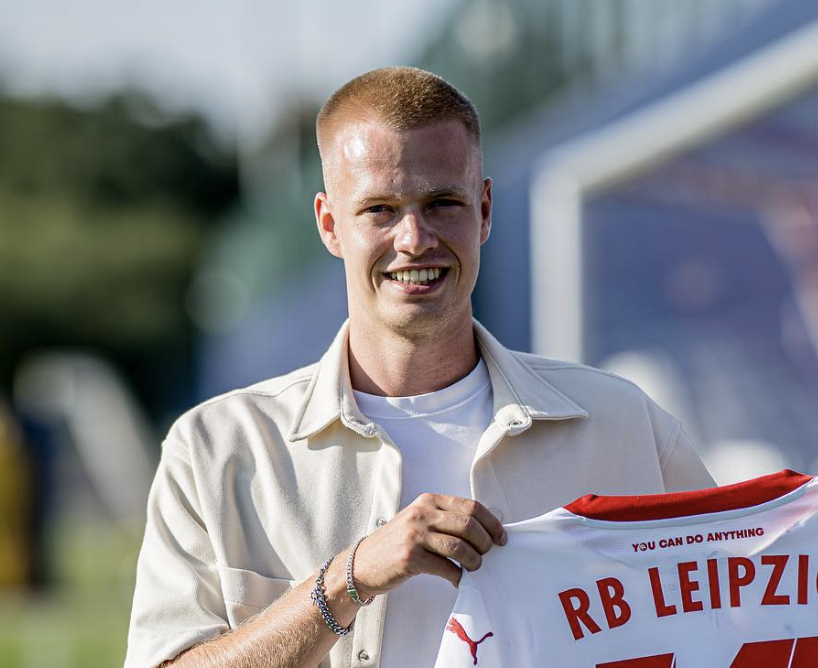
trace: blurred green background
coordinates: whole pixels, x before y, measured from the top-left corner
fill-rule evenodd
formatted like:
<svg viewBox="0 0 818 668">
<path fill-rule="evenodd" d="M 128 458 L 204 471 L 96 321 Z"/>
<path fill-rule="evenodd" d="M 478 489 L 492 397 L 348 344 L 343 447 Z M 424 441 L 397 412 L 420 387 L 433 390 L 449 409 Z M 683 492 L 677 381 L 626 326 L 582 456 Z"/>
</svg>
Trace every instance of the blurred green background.
<svg viewBox="0 0 818 668">
<path fill-rule="evenodd" d="M 0 666 L 104 666 L 122 663 L 140 530 L 136 519 L 113 515 L 73 457 L 72 436 L 64 418 L 19 388 L 21 364 L 44 351 L 58 349 L 103 359 L 120 377 L 155 430 L 195 395 L 194 327 L 184 308 L 185 295 L 203 244 L 226 213 L 238 205 L 238 178 L 235 148 L 218 143 L 205 119 L 199 114 L 164 115 L 148 94 L 126 90 L 82 106 L 57 98 L 22 98 L 0 93 L 0 409 L 17 392 L 16 415 L 0 410 L 0 516 L 0 581 L 8 591 L 0 600 Z"/>
</svg>

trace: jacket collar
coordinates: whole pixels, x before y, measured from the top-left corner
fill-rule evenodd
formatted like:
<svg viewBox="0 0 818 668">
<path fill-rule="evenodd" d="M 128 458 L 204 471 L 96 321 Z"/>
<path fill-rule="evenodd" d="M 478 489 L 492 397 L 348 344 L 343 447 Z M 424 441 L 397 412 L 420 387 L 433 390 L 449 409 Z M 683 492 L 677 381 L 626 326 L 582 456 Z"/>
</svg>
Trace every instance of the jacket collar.
<svg viewBox="0 0 818 668">
<path fill-rule="evenodd" d="M 566 396 L 495 339 L 477 320 L 473 320 L 476 341 L 489 373 L 492 385 L 495 420 L 512 433 L 523 431 L 530 426 L 533 419 L 565 419 L 588 416 L 588 412 Z M 377 435 L 377 427 L 359 411 L 352 392 L 348 363 L 348 343 L 349 323 L 348 319 L 340 329 L 331 345 L 319 362 L 292 423 L 287 437 L 291 442 L 311 437 L 339 418 L 345 426 L 364 436 L 371 437 Z"/>
</svg>

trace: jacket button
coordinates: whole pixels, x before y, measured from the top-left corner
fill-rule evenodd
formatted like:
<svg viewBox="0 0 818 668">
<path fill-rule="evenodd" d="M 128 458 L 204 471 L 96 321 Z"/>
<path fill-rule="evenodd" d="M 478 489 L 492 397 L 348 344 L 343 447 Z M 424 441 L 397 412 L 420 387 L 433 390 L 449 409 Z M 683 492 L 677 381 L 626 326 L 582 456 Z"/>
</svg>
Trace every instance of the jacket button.
<svg viewBox="0 0 818 668">
<path fill-rule="evenodd" d="M 385 518 L 381 517 L 379 517 L 376 521 L 377 526 L 384 526 L 387 522 L 387 520 Z"/>
<path fill-rule="evenodd" d="M 496 517 L 502 522 L 504 518 L 502 511 L 498 508 L 494 507 L 489 507 L 488 510 Z"/>
<path fill-rule="evenodd" d="M 368 661 L 369 659 L 370 658 L 368 654 L 365 650 L 361 650 L 357 655 L 359 660 L 362 661 Z"/>
</svg>

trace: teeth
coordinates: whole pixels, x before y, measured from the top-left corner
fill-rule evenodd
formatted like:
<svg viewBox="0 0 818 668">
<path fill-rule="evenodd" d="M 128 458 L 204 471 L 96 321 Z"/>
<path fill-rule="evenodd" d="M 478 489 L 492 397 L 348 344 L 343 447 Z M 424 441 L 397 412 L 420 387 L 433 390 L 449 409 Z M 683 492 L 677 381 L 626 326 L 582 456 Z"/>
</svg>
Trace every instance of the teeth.
<svg viewBox="0 0 818 668">
<path fill-rule="evenodd" d="M 407 270 L 396 272 L 391 272 L 389 275 L 391 279 L 406 283 L 423 284 L 440 277 L 441 273 L 441 268 L 428 268 L 430 269 L 412 270 Z"/>
</svg>

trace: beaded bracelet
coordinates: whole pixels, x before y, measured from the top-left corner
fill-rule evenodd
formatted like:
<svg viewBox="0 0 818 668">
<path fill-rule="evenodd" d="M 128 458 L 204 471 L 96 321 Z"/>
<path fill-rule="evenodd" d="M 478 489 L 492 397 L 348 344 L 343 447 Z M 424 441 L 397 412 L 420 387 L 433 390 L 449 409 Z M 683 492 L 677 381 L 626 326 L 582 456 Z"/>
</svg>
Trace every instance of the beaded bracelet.
<svg viewBox="0 0 818 668">
<path fill-rule="evenodd" d="M 349 553 L 347 560 L 346 580 L 347 584 L 347 592 L 354 602 L 360 606 L 366 606 L 372 603 L 375 597 L 370 597 L 365 600 L 361 600 L 354 583 L 353 574 L 354 557 L 357 549 L 360 544 L 366 536 L 364 536 L 358 540 Z"/>
<path fill-rule="evenodd" d="M 343 627 L 335 620 L 330 611 L 325 596 L 324 575 L 334 557 L 330 557 L 323 565 L 320 570 L 316 579 L 316 584 L 311 593 L 311 598 L 314 605 L 317 605 L 322 616 L 328 627 L 336 634 L 342 636 L 348 634 L 352 629 L 353 624 L 346 628 Z"/>
</svg>

